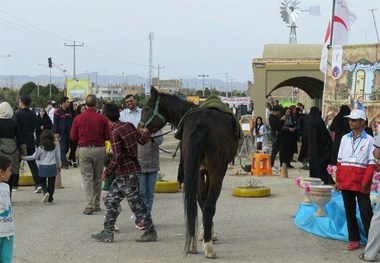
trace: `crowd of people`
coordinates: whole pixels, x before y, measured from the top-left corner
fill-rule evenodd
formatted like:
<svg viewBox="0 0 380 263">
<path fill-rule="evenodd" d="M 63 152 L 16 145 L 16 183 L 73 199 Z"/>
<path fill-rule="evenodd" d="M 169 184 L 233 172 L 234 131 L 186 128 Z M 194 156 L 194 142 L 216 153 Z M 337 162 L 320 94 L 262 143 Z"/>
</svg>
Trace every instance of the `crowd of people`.
<svg viewBox="0 0 380 263">
<path fill-rule="evenodd" d="M 364 229 L 364 235 L 369 239 L 364 253 L 360 254 L 359 258 L 374 263 L 380 250 L 380 234 L 378 228 L 380 221 L 380 205 L 377 204 L 374 215 L 370 199 L 370 194 L 374 172 L 378 169 L 376 159 L 380 159 L 380 149 L 379 124 L 374 118 L 369 124 L 365 111 L 360 108 L 351 108 L 347 105 L 342 105 L 337 115 L 333 118 L 323 120 L 321 110 L 317 107 L 311 107 L 309 113 L 305 111 L 304 106 L 299 102 L 297 106 L 283 107 L 277 101 L 267 103 L 266 120 L 272 142 L 271 147 L 271 163 L 274 170 L 278 170 L 274 162 L 278 153 L 281 168 L 285 163 L 285 168 L 294 168 L 291 164 L 295 153 L 298 153 L 297 142 L 302 142 L 298 156 L 298 161 L 309 164 L 308 168 L 310 177 L 319 178 L 326 185 L 334 185 L 336 190 L 341 192 L 345 210 L 347 225 L 348 239 L 347 250 L 354 250 L 360 247 L 361 240 L 357 218 L 357 206 Z M 253 125 L 255 129 L 252 133 L 256 138 L 256 142 L 261 139 L 259 130 L 263 125 L 262 117 L 257 117 Z M 336 182 L 327 169 L 328 165 L 336 165 Z M 256 145 L 258 151 L 262 150 L 261 143 Z"/>
<path fill-rule="evenodd" d="M 20 96 L 18 108 L 15 113 L 7 101 L 0 103 L 0 190 L 3 198 L 1 202 L 8 208 L 0 216 L 11 217 L 11 199 L 12 189 L 17 189 L 20 172 L 20 160 L 27 161 L 35 184 L 34 193 L 43 193 L 42 203 L 50 204 L 54 202 L 55 180 L 61 169 L 67 169 L 71 166 L 80 168 L 84 197 L 84 215 L 90 215 L 101 210 L 102 196 L 105 208 L 104 230 L 91 236 L 95 239 L 104 242 L 113 242 L 116 221 L 121 211 L 121 202 L 125 197 L 133 213 L 136 228 L 144 230 L 143 235 L 135 240 L 139 242 L 149 242 L 157 240 L 157 233 L 154 227 L 152 216 L 155 183 L 160 166 L 159 161 L 159 145 L 163 143 L 162 131 L 152 134 L 146 129 L 137 129 L 141 117 L 142 109 L 138 107 L 135 96 L 130 94 L 125 97 L 126 108 L 122 111 L 116 104 L 106 104 L 101 115 L 97 110 L 97 97 L 91 94 L 87 96 L 84 105 L 73 102 L 67 97 L 61 97 L 59 107 L 52 101 L 36 115 L 30 108 L 31 100 L 29 96 Z M 329 121 L 323 120 L 319 107 L 311 107 L 308 113 L 302 103 L 283 108 L 277 101 L 267 103 L 265 116 L 254 116 L 253 104 L 249 131 L 257 151 L 264 151 L 264 148 L 271 146 L 270 158 L 273 169 L 278 170 L 275 164 L 277 155 L 279 155 L 279 167 L 284 169 L 293 168 L 292 163 L 298 153 L 298 160 L 308 167 L 310 177 L 320 178 L 324 184 L 335 185 L 336 190 L 341 191 L 345 208 L 349 241 L 346 248 L 351 251 L 360 247 L 359 229 L 356 214 L 356 206 L 358 205 L 368 243 L 365 251 L 359 258 L 369 261 L 375 260 L 380 249 L 380 234 L 377 227 L 380 223 L 380 209 L 378 204 L 374 215 L 369 197 L 373 174 L 377 167 L 375 160 L 380 158 L 380 139 L 376 120 L 368 122 L 365 112 L 360 109 L 351 110 L 349 106 L 342 105 L 337 115 Z M 2 246 L 11 247 L 14 233 L 14 224 L 8 224 L 0 229 L 0 239 L 7 237 L 7 242 L 3 242 Z M 335 180 L 327 170 L 329 164 L 336 165 L 337 169 Z M 183 168 L 179 167 L 178 182 L 183 183 Z M 111 142 L 111 151 L 106 155 L 105 141 Z M 12 257 L 12 248 L 8 248 L 11 253 L 0 255 L 4 258 Z"/>
<path fill-rule="evenodd" d="M 42 203 L 52 204 L 54 200 L 54 194 L 56 183 L 56 177 L 62 169 L 67 169 L 71 166 L 80 168 L 84 197 L 84 207 L 83 214 L 90 215 L 101 210 L 101 195 L 103 197 L 106 213 L 103 231 L 91 236 L 99 241 L 112 242 L 116 219 L 121 210 L 120 203 L 125 197 L 135 217 L 136 228 L 144 230 L 143 235 L 135 240 L 139 242 L 149 242 L 157 240 L 157 233 L 154 227 L 151 215 L 153 206 L 154 190 L 157 174 L 160 169 L 159 164 L 159 145 L 163 142 L 162 131 L 152 134 L 146 129 L 136 129 L 141 117 L 141 109 L 137 107 L 137 102 L 135 96 L 130 94 L 125 97 L 126 109 L 120 112 L 120 108 L 114 104 L 105 104 L 103 115 L 98 112 L 98 100 L 95 95 L 90 94 L 86 98 L 85 103 L 81 104 L 71 101 L 66 97 L 61 97 L 59 108 L 53 100 L 37 114 L 30 107 L 32 101 L 30 97 L 25 95 L 20 96 L 18 108 L 15 112 L 7 101 L 0 103 L 0 192 L 1 196 L 0 203 L 5 209 L 0 215 L 4 220 L 0 221 L 0 262 L 12 262 L 14 227 L 11 211 L 11 202 L 12 190 L 17 190 L 20 174 L 20 161 L 27 161 L 34 181 L 34 193 L 43 193 Z M 110 141 L 111 149 L 105 170 L 104 166 L 106 153 L 105 142 Z M 103 186 L 102 194 L 102 180 L 108 181 Z M 80 156 L 78 161 L 76 152 Z"/>
</svg>

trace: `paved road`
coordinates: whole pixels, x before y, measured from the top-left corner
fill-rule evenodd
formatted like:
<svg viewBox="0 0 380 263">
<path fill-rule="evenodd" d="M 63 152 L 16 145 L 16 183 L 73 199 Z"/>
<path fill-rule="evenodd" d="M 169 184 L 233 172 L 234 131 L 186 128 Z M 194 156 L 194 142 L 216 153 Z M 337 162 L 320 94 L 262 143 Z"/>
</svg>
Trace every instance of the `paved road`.
<svg viewBox="0 0 380 263">
<path fill-rule="evenodd" d="M 13 205 L 16 227 L 14 263 L 29 262 L 43 263 L 48 262 L 156 262 L 210 262 L 204 256 L 200 241 L 198 245 L 198 254 L 184 257 L 182 253 L 184 246 L 184 223 L 182 193 L 166 194 L 156 194 L 153 209 L 153 217 L 158 233 L 158 242 L 142 244 L 133 240 L 143 233 L 134 228 L 130 210 L 125 202 L 122 203 L 123 210 L 117 223 L 121 231 L 115 235 L 115 241 L 111 244 L 100 243 L 91 239 L 90 235 L 102 229 L 104 210 L 88 216 L 82 214 L 83 202 L 79 168 L 72 168 L 61 173 L 64 188 L 56 191 L 54 205 L 45 205 L 41 203 L 42 195 L 33 193 L 32 187 L 24 187 L 14 193 Z M 232 188 L 246 184 L 249 176 L 232 176 L 233 169 L 228 171 L 218 203 L 216 215 L 214 219 L 216 230 L 219 235 L 219 241 L 214 245 L 218 258 L 216 262 L 359 262 L 358 255 L 363 249 L 352 252 L 344 251 L 345 242 L 321 238 L 307 233 L 297 228 L 293 222 L 293 218 L 303 197 L 293 182 L 296 176 L 307 176 L 307 171 L 292 168 L 289 172 L 289 179 L 284 179 L 277 176 L 259 178 L 265 185 L 271 188 L 272 195 L 267 198 L 238 198 L 232 196 Z M 173 160 L 167 155 L 162 154 L 161 167 L 167 178 L 175 180 L 179 157 Z M 174 150 L 176 145 L 175 140 L 167 139 L 164 148 Z"/>
</svg>

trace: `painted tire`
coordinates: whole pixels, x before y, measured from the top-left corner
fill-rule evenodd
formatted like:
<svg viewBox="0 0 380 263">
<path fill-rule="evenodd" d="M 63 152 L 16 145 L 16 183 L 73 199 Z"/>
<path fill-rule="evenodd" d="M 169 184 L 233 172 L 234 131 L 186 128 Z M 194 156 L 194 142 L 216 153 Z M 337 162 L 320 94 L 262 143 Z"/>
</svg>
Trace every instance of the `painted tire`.
<svg viewBox="0 0 380 263">
<path fill-rule="evenodd" d="M 21 174 L 19 180 L 19 185 L 22 186 L 32 186 L 34 185 L 34 181 L 32 175 L 33 174 L 23 173 L 25 174 Z"/>
<path fill-rule="evenodd" d="M 176 181 L 157 181 L 155 185 L 155 192 L 158 193 L 173 193 L 178 192 L 179 188 L 179 183 Z"/>
<path fill-rule="evenodd" d="M 233 190 L 233 195 L 239 197 L 266 197 L 270 196 L 270 188 L 266 187 L 254 188 L 236 187 Z"/>
</svg>

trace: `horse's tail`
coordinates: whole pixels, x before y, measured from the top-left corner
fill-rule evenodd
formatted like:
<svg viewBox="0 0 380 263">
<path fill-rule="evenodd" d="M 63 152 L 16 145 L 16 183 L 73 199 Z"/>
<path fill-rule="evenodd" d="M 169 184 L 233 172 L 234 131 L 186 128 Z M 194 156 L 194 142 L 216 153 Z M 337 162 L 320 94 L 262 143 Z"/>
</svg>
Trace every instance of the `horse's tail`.
<svg viewBox="0 0 380 263">
<path fill-rule="evenodd" d="M 205 146 L 206 128 L 204 123 L 202 123 L 197 125 L 197 127 L 190 135 L 189 141 L 189 145 L 186 158 L 187 163 L 186 168 L 184 182 L 184 203 L 186 226 L 186 235 L 185 254 L 188 252 L 191 245 L 191 238 L 194 237 L 195 239 L 197 212 L 197 195 L 198 177 L 201 163 L 205 153 Z"/>
</svg>

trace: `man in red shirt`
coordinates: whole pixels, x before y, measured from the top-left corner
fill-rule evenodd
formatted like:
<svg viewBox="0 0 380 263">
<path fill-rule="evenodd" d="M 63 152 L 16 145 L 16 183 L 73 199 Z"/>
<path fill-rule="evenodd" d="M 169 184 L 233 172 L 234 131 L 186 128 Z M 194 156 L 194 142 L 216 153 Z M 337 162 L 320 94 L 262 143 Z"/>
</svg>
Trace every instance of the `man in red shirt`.
<svg viewBox="0 0 380 263">
<path fill-rule="evenodd" d="M 118 107 L 113 104 L 106 104 L 104 107 L 104 113 L 112 125 L 112 130 L 110 139 L 112 148 L 113 155 L 112 159 L 103 174 L 103 179 L 107 178 L 111 172 L 116 172 L 116 177 L 111 186 L 108 194 L 105 199 L 106 213 L 104 223 L 104 229 L 100 233 L 91 235 L 95 239 L 109 243 L 113 242 L 115 225 L 119 212 L 118 208 L 122 200 L 126 197 L 129 205 L 135 216 L 143 221 L 145 232 L 140 238 L 136 239 L 136 242 L 147 242 L 156 241 L 157 237 L 157 232 L 155 231 L 151 216 L 147 209 L 139 192 L 139 182 L 141 169 L 137 157 L 137 143 L 142 144 L 146 144 L 150 139 L 150 132 L 146 129 L 136 130 L 133 124 L 118 121 L 120 116 Z"/>
<path fill-rule="evenodd" d="M 100 205 L 101 189 L 102 183 L 101 178 L 103 171 L 103 164 L 105 156 L 105 141 L 110 139 L 110 132 L 107 119 L 102 115 L 96 112 L 97 99 L 95 95 L 91 94 L 86 97 L 87 110 L 75 118 L 70 132 L 70 136 L 73 141 L 78 141 L 80 168 L 82 177 L 82 181 L 85 194 L 85 210 L 82 212 L 86 215 L 89 215 L 100 210 Z"/>
</svg>

